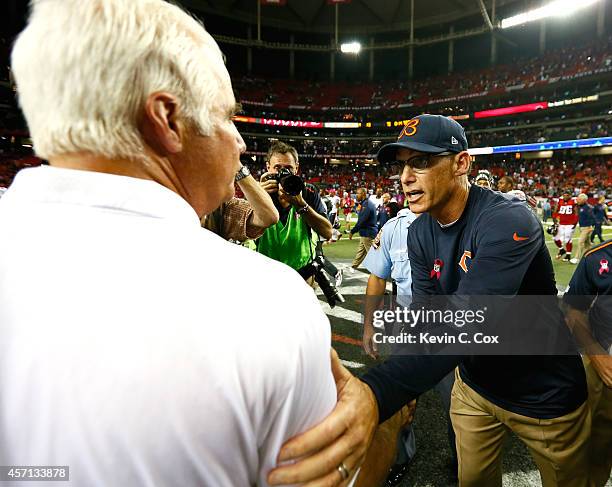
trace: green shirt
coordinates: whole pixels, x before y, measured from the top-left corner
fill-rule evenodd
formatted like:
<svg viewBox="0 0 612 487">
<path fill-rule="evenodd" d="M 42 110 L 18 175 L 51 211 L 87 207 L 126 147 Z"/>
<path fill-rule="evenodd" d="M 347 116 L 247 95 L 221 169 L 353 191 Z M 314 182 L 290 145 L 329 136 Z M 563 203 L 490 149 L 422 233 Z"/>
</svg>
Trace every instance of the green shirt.
<svg viewBox="0 0 612 487">
<path fill-rule="evenodd" d="M 315 246 L 316 244 L 311 236 L 311 230 L 302 217 L 296 214 L 295 209 L 291 208 L 285 225 L 279 220 L 276 224 L 268 228 L 261 237 L 257 240 L 257 251 L 273 259 L 285 263 L 297 271 L 309 263 L 312 259 L 315 253 Z"/>
</svg>

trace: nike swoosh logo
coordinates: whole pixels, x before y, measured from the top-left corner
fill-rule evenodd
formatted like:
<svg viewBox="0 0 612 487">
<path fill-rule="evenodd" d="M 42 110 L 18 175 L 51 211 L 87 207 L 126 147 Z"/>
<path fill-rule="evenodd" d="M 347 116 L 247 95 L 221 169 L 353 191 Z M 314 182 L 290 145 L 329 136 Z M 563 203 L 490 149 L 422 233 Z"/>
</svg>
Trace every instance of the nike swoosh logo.
<svg viewBox="0 0 612 487">
<path fill-rule="evenodd" d="M 512 238 L 516 241 L 522 241 L 527 240 L 530 238 L 528 237 L 520 237 L 515 231 Z"/>
</svg>

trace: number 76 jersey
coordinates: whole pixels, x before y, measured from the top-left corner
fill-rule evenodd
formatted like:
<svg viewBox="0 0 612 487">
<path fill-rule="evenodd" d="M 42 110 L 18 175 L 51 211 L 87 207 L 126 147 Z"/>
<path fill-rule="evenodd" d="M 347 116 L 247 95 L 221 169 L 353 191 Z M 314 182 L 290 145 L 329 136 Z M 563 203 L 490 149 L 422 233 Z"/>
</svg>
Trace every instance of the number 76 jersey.
<svg viewBox="0 0 612 487">
<path fill-rule="evenodd" d="M 557 206 L 556 217 L 559 221 L 559 225 L 574 225 L 577 221 L 578 218 L 576 210 L 576 202 L 574 198 L 567 199 L 569 200 L 560 199 Z"/>
</svg>

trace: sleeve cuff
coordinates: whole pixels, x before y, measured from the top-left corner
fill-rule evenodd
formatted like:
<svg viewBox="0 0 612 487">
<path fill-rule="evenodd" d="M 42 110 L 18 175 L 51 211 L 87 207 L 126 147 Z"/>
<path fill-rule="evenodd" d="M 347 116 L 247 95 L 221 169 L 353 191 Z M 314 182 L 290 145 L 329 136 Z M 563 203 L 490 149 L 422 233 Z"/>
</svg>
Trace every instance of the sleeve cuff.
<svg viewBox="0 0 612 487">
<path fill-rule="evenodd" d="M 358 378 L 363 382 L 371 389 L 374 395 L 376 400 L 379 413 L 379 425 L 385 421 L 390 418 L 393 414 L 388 411 L 384 406 L 384 404 L 381 400 L 379 387 L 378 389 L 376 382 L 373 378 L 367 375 Z"/>
<path fill-rule="evenodd" d="M 563 297 L 563 302 L 571 307 L 581 311 L 587 311 L 593 302 L 594 296 L 589 296 L 570 294 L 566 293 Z"/>
</svg>

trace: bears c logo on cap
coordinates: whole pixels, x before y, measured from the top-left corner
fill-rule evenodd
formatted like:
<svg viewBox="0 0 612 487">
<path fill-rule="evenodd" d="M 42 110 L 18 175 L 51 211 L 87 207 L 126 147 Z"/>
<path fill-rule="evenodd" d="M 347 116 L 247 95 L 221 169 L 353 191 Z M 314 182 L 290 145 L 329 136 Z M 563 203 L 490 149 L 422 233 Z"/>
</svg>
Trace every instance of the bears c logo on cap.
<svg viewBox="0 0 612 487">
<path fill-rule="evenodd" d="M 398 138 L 398 140 L 405 136 L 409 137 L 414 136 L 417 132 L 417 127 L 421 120 L 417 119 L 410 119 L 406 124 L 403 129 Z"/>
</svg>

